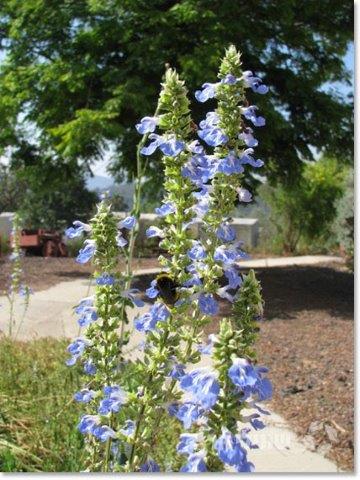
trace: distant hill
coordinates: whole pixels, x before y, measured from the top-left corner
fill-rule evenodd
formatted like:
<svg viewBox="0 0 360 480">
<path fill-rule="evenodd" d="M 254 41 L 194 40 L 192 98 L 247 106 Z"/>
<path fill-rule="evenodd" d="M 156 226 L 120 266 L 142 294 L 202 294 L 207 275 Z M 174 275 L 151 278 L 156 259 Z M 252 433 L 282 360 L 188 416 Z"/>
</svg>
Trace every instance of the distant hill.
<svg viewBox="0 0 360 480">
<path fill-rule="evenodd" d="M 100 193 L 107 190 L 111 193 L 116 193 L 120 194 L 129 209 L 132 207 L 133 199 L 133 195 L 134 187 L 132 183 L 128 183 L 120 184 L 115 183 L 113 179 L 109 177 L 99 176 L 95 176 L 93 177 L 89 177 L 86 181 L 87 188 L 92 191 L 96 191 Z"/>
</svg>

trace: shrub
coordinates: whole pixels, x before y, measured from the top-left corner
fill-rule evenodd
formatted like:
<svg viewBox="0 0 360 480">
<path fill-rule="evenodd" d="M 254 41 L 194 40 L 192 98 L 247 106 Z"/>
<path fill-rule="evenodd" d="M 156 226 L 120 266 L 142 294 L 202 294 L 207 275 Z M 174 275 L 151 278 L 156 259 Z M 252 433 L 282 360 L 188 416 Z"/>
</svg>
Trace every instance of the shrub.
<svg viewBox="0 0 360 480">
<path fill-rule="evenodd" d="M 336 217 L 333 227 L 333 230 L 340 245 L 344 250 L 347 257 L 349 269 L 354 270 L 354 172 L 351 168 L 346 179 L 346 189 L 344 195 L 337 204 Z"/>
<path fill-rule="evenodd" d="M 336 240 L 332 234 L 332 223 L 336 214 L 337 201 L 342 196 L 344 189 L 344 181 L 346 174 L 346 169 L 340 168 L 336 159 L 324 157 L 313 163 L 305 163 L 300 177 L 291 183 L 278 185 L 274 187 L 265 184 L 260 190 L 260 194 L 270 206 L 271 211 L 270 216 L 276 230 L 276 235 L 272 242 L 280 244 L 285 253 L 294 253 L 299 250 L 306 251 L 327 250 L 336 244 Z"/>
</svg>

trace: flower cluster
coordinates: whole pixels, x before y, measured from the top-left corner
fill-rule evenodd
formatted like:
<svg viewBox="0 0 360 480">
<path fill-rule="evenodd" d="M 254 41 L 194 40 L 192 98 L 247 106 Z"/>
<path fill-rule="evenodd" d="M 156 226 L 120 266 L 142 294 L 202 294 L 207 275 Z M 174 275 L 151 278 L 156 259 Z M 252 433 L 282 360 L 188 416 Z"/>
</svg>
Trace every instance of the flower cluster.
<svg viewBox="0 0 360 480">
<path fill-rule="evenodd" d="M 6 291 L 10 306 L 10 311 L 8 327 L 8 334 L 10 338 L 15 333 L 15 337 L 19 331 L 29 305 L 30 295 L 33 293 L 31 288 L 21 281 L 23 277 L 22 262 L 21 263 L 22 255 L 22 251 L 20 246 L 21 228 L 21 217 L 16 213 L 13 218 L 13 222 L 11 236 L 11 240 L 12 252 L 9 257 L 12 264 L 10 279 L 10 283 L 7 293 Z M 18 295 L 23 299 L 24 308 L 21 319 L 16 319 L 14 312 L 15 302 Z M 16 332 L 14 332 L 16 326 L 17 327 Z"/>
<path fill-rule="evenodd" d="M 243 179 L 251 169 L 259 169 L 264 163 L 253 155 L 258 142 L 251 127 L 265 126 L 265 120 L 256 107 L 247 105 L 245 94 L 246 88 L 263 95 L 269 90 L 251 71 L 242 72 L 240 56 L 234 47 L 229 47 L 221 64 L 218 83 L 205 83 L 195 94 L 197 101 L 217 100 L 217 109 L 208 112 L 197 128 L 190 118 L 189 102 L 184 84 L 173 70 L 167 69 L 155 115 L 144 117 L 135 127 L 144 138 L 139 144 L 138 157 L 160 153 L 164 170 L 164 200 L 155 210 L 161 224 L 148 227 L 147 238 L 158 237 L 165 254 L 158 258 L 164 271 L 147 287 L 146 296 L 156 302 L 145 312 L 134 319 L 134 328 L 144 335 L 142 358 L 132 364 L 133 379 L 126 388 L 119 372 L 123 364 L 124 325 L 126 321 L 125 305 L 143 306 L 128 281 L 129 276 L 116 273 L 116 260 L 119 250 L 133 249 L 133 238 L 119 232 L 107 204 L 103 202 L 89 226 L 77 221 L 67 232 L 70 237 L 89 234 L 77 259 L 81 264 L 92 258 L 95 265 L 96 295 L 82 299 L 76 309 L 79 325 L 85 329 L 85 335 L 77 339 L 69 346 L 69 365 L 81 361 L 90 380 L 74 398 L 88 408 L 79 423 L 79 430 L 88 437 L 93 456 L 104 459 L 90 467 L 103 471 L 159 471 L 165 468 L 154 447 L 156 440 L 171 422 L 181 422 L 182 432 L 175 451 L 186 459 L 179 468 L 182 472 L 222 471 L 230 469 L 242 472 L 254 470 L 246 451 L 255 447 L 248 433 L 264 427 L 259 415 L 268 413 L 257 404 L 271 397 L 272 390 L 265 367 L 257 366 L 253 344 L 262 308 L 260 288 L 252 272 L 242 277 L 238 263 L 247 256 L 231 222 L 231 215 L 236 202 L 250 202 L 253 196 L 243 185 Z M 202 344 L 203 326 L 221 311 L 220 298 L 232 303 L 232 316 L 222 320 L 218 334 L 210 336 L 208 344 Z M 127 217 L 117 226 L 122 230 L 135 231 L 136 217 Z M 198 367 L 202 355 L 207 355 L 212 367 Z M 243 415 L 250 408 L 254 413 Z M 103 442 L 106 447 L 101 458 Z"/>
<path fill-rule="evenodd" d="M 83 264 L 91 259 L 96 269 L 93 276 L 95 283 L 95 294 L 81 299 L 74 312 L 78 315 L 78 324 L 83 330 L 83 336 L 76 339 L 68 346 L 70 357 L 66 364 L 70 366 L 78 362 L 82 364 L 85 374 L 89 376 L 89 380 L 82 390 L 75 394 L 74 400 L 86 404 L 86 414 L 81 418 L 78 429 L 88 437 L 87 446 L 90 455 L 99 455 L 103 451 L 111 451 L 111 445 L 116 437 L 114 429 L 115 422 L 114 417 L 127 401 L 127 396 L 119 384 L 118 372 L 123 358 L 121 350 L 127 341 L 124 326 L 127 321 L 125 306 L 137 306 L 142 304 L 136 297 L 137 290 L 129 288 L 127 275 L 121 274 L 117 271 L 119 254 L 127 243 L 123 232 L 133 229 L 137 221 L 132 215 L 118 222 L 111 211 L 110 206 L 104 199 L 98 206 L 98 211 L 89 224 L 77 221 L 65 233 L 71 238 L 78 237 L 85 233 L 90 236 L 84 240 L 84 246 L 80 250 L 76 260 Z M 103 452 L 103 460 L 98 464 L 89 466 L 89 468 L 107 472 L 110 468 L 110 456 Z M 99 442 L 90 441 L 91 437 Z M 117 334 L 120 327 L 121 335 Z"/>
</svg>

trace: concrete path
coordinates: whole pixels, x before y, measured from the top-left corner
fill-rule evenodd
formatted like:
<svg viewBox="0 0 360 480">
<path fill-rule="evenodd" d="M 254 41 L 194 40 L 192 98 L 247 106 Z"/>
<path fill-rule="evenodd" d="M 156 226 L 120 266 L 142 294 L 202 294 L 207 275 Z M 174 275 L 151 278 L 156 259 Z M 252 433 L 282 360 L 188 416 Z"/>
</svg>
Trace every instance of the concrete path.
<svg viewBox="0 0 360 480">
<path fill-rule="evenodd" d="M 20 301 L 16 303 L 15 310 L 15 317 L 17 324 L 14 331 L 17 332 L 17 327 L 21 324 L 17 338 L 24 340 L 46 336 L 59 337 L 63 336 L 71 338 L 77 335 L 79 331 L 73 309 L 80 299 L 89 295 L 92 290 L 89 287 L 89 280 L 78 279 L 73 281 L 62 282 L 45 290 L 37 292 L 31 296 L 29 308 L 22 322 L 23 308 Z M 286 257 L 250 260 L 239 263 L 242 268 L 264 268 L 323 264 L 336 262 L 343 263 L 343 259 L 339 257 L 319 256 Z M 6 297 L 0 297 L 0 331 L 6 332 L 9 315 L 9 306 Z M 137 270 L 136 275 L 153 274 L 160 272 L 159 268 Z"/>
<path fill-rule="evenodd" d="M 252 433 L 251 437 L 254 443 L 259 444 L 259 449 L 250 451 L 249 458 L 255 465 L 257 472 L 335 472 L 339 471 L 336 465 L 318 453 L 313 451 L 300 439 L 295 434 L 283 418 L 272 412 L 271 416 L 264 418 L 268 427 L 261 431 Z M 69 282 L 63 282 L 44 291 L 36 292 L 31 298 L 30 304 L 17 338 L 25 340 L 47 336 L 72 338 L 79 335 L 79 330 L 73 310 L 73 306 L 82 298 L 89 295 L 92 289 L 89 288 L 89 282 L 80 279 Z M 142 355 L 139 345 L 145 338 L 144 334 L 134 331 L 132 335 L 132 340 L 127 349 L 127 357 L 134 359 Z M 0 297 L 0 329 L 6 331 L 9 309 L 6 298 Z M 23 310 L 21 304 L 16 304 L 15 309 L 15 317 L 19 323 L 21 319 Z M 203 356 L 202 362 L 196 366 L 209 366 L 210 356 Z M 141 309 L 129 311 L 131 317 L 146 310 L 148 305 Z M 131 318 L 130 327 L 134 323 Z"/>
</svg>

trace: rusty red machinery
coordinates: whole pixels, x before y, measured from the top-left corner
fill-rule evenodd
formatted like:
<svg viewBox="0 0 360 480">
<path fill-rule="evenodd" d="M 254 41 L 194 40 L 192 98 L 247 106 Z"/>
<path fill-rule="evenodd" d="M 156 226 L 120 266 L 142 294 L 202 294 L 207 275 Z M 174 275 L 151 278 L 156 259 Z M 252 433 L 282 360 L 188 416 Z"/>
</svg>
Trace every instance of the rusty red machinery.
<svg viewBox="0 0 360 480">
<path fill-rule="evenodd" d="M 34 230 L 28 229 L 22 229 L 20 236 L 20 247 L 27 253 L 40 254 L 45 257 L 66 257 L 68 253 L 66 246 L 63 242 L 61 234 L 59 232 L 52 230 L 38 229 Z"/>
</svg>

